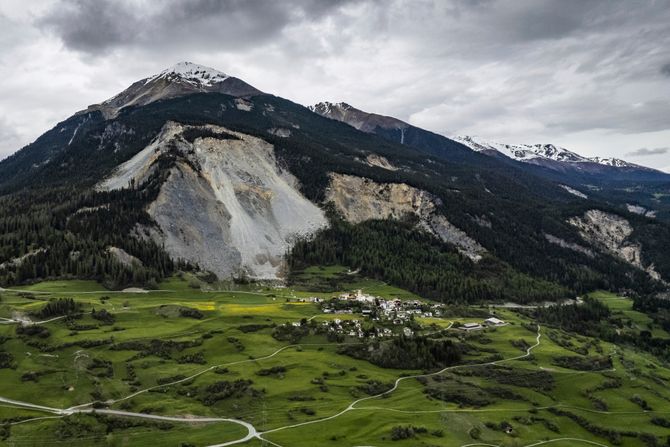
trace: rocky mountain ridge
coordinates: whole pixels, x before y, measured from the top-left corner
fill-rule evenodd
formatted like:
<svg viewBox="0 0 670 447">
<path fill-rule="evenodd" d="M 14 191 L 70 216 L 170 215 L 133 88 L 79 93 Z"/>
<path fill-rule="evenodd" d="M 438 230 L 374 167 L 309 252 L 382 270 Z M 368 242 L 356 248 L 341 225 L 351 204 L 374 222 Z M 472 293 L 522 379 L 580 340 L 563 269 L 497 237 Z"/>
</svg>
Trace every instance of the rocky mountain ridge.
<svg viewBox="0 0 670 447">
<path fill-rule="evenodd" d="M 654 171 L 653 169 L 638 165 L 619 159 L 611 157 L 585 157 L 569 150 L 552 144 L 509 144 L 494 142 L 474 136 L 451 136 L 449 138 L 475 151 L 490 155 L 494 154 L 501 154 L 514 160 L 531 163 L 541 163 L 546 160 L 563 163 L 580 163 L 595 164 L 619 168 L 627 168 Z M 413 126 L 396 118 L 363 111 L 343 102 L 335 103 L 326 101 L 310 106 L 310 110 L 323 116 L 343 122 L 365 132 L 374 133 L 379 129 L 400 131 L 400 143 L 405 143 L 404 138 L 405 130 Z"/>
</svg>

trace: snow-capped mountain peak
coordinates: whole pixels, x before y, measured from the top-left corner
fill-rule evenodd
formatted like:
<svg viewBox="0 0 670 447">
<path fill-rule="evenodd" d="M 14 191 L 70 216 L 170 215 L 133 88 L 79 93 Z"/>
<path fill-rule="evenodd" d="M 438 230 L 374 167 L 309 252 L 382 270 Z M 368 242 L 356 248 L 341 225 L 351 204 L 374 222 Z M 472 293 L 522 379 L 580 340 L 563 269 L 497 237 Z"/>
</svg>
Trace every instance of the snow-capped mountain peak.
<svg viewBox="0 0 670 447">
<path fill-rule="evenodd" d="M 328 101 L 324 101 L 316 104 L 308 106 L 309 110 L 310 110 L 321 115 L 327 116 L 331 115 L 336 111 L 346 111 L 354 108 L 348 104 L 344 102 L 334 103 Z"/>
<path fill-rule="evenodd" d="M 239 79 L 212 68 L 189 62 L 180 62 L 155 75 L 145 78 L 134 83 L 125 90 L 100 104 L 90 106 L 85 112 L 100 110 L 106 118 L 114 118 L 124 107 L 145 105 L 155 101 L 197 93 L 220 93 L 237 97 L 248 97 L 261 94 L 261 91 Z"/>
<path fill-rule="evenodd" d="M 616 167 L 633 167 L 638 168 L 641 166 L 631 163 L 630 163 L 620 159 L 610 157 L 604 158 L 606 157 L 592 157 L 590 160 L 593 162 L 604 165 Z"/>
<path fill-rule="evenodd" d="M 215 69 L 201 65 L 189 62 L 180 62 L 168 68 L 157 74 L 146 79 L 145 84 L 158 79 L 163 79 L 172 80 L 176 78 L 188 83 L 195 85 L 210 87 L 215 84 L 224 81 L 230 77 L 224 73 Z"/>
<path fill-rule="evenodd" d="M 476 151 L 490 154 L 496 152 L 518 161 L 540 164 L 544 162 L 583 163 L 588 163 L 621 168 L 650 169 L 615 158 L 591 157 L 585 157 L 569 150 L 552 144 L 508 144 L 489 141 L 475 136 L 456 136 L 450 138 Z"/>
<path fill-rule="evenodd" d="M 521 161 L 528 161 L 539 158 L 565 162 L 585 162 L 590 160 L 585 157 L 581 156 L 564 148 L 556 146 L 552 144 L 508 144 L 489 141 L 475 136 L 457 136 L 451 138 L 459 142 L 472 149 L 479 152 L 496 151 L 513 159 Z"/>
</svg>

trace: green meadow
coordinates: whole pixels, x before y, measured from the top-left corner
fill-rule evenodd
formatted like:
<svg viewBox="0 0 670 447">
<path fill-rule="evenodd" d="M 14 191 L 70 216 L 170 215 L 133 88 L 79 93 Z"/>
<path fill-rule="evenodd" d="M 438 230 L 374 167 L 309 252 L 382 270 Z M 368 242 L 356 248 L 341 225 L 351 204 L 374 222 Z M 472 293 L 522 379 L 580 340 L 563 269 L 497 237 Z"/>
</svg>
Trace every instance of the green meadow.
<svg viewBox="0 0 670 447">
<path fill-rule="evenodd" d="M 326 446 L 576 446 L 580 445 L 665 446 L 670 432 L 670 369 L 646 353 L 548 327 L 538 327 L 523 314 L 510 309 L 489 310 L 508 324 L 470 333 L 457 329 L 458 323 L 481 321 L 486 307 L 461 308 L 444 317 L 416 318 L 417 334 L 462 346 L 461 360 L 442 371 L 384 368 L 342 352 L 344 347 L 365 345 L 365 340 L 347 335 L 335 340 L 316 329 L 333 320 L 364 319 L 360 316 L 324 314 L 308 297 L 328 298 L 357 288 L 385 298 L 417 299 L 416 295 L 376 281 L 354 278 L 341 290 L 314 292 L 252 284 L 245 286 L 215 285 L 205 289 L 194 288 L 193 279 L 175 277 L 161 283 L 157 291 L 109 291 L 91 281 L 52 281 L 0 292 L 0 350 L 3 360 L 0 371 L 0 444 L 11 446 L 212 446 L 243 439 L 248 431 L 239 421 L 253 425 L 261 437 L 233 445 Z M 652 330 L 655 336 L 668 337 L 646 315 L 632 310 L 631 301 L 606 292 L 592 294 L 639 329 Z M 48 303 L 61 298 L 72 298 L 79 307 L 81 318 L 60 318 L 23 328 L 14 321 L 35 317 Z M 315 329 L 292 341 L 276 335 L 279 325 L 301 323 Z M 316 269 L 303 272 L 305 281 L 349 274 L 341 268 Z M 605 367 L 588 367 L 597 358 L 607 360 Z M 372 342 L 365 349 L 376 349 Z"/>
</svg>

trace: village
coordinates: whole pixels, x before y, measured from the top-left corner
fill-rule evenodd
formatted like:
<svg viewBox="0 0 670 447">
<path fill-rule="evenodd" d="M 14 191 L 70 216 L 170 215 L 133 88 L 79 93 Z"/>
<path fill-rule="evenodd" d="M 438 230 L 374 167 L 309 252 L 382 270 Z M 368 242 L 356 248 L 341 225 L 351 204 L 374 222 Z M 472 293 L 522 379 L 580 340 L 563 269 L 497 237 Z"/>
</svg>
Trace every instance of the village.
<svg viewBox="0 0 670 447">
<path fill-rule="evenodd" d="M 360 315 L 362 319 L 338 318 L 320 323 L 328 332 L 345 336 L 361 338 L 378 338 L 400 336 L 411 337 L 422 328 L 416 318 L 440 318 L 444 317 L 446 306 L 438 303 L 431 304 L 418 300 L 387 299 L 367 294 L 360 290 L 344 293 L 329 300 L 312 296 L 308 301 L 319 303 L 323 314 Z M 489 317 L 480 322 L 454 323 L 453 328 L 467 332 L 480 330 L 490 327 L 505 326 L 506 322 L 495 317 Z"/>
</svg>

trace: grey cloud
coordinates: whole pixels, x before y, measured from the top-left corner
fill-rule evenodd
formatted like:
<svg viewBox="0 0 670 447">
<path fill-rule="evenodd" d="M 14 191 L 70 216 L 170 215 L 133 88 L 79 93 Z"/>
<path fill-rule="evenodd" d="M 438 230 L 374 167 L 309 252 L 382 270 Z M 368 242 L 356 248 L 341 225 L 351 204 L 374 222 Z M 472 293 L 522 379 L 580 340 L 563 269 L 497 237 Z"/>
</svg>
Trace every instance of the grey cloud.
<svg viewBox="0 0 670 447">
<path fill-rule="evenodd" d="M 567 0 L 559 2 L 549 1 L 535 2 L 535 7 L 530 7 L 521 3 L 517 3 L 520 7 L 507 17 L 511 24 L 510 30 L 523 40 L 531 40 L 554 39 L 564 37 L 581 28 L 585 25 L 597 2 L 587 2 L 580 0 Z M 512 5 L 503 3 L 506 8 Z"/>
<path fill-rule="evenodd" d="M 661 155 L 666 154 L 670 152 L 670 147 L 660 147 L 658 148 L 651 148 L 653 149 L 645 148 L 640 148 L 630 152 L 625 155 L 633 157 L 641 157 L 648 156 Z"/>
<path fill-rule="evenodd" d="M 12 126 L 3 118 L 0 117 L 0 160 L 4 159 L 7 156 L 18 149 L 20 138 L 19 140 L 19 136 Z"/>
<path fill-rule="evenodd" d="M 71 49 L 94 55 L 121 47 L 146 48 L 166 48 L 185 47 L 203 49 L 217 48 L 230 50 L 241 49 L 265 42 L 278 35 L 287 27 L 293 24 L 321 19 L 351 0 L 320 1 L 316 0 L 288 0 L 279 2 L 256 0 L 193 0 L 189 1 L 171 0 L 153 3 L 149 6 L 129 1 L 99 0 L 94 1 L 80 0 L 62 0 L 38 21 L 38 25 L 54 33 Z"/>
<path fill-rule="evenodd" d="M 665 75 L 670 77 L 670 9 L 664 1 L 642 0 L 632 9 L 628 0 L 168 0 L 43 0 L 52 6 L 35 10 L 27 22 L 0 20 L 0 78 L 7 80 L 0 88 L 0 116 L 11 116 L 12 123 L 20 123 L 21 144 L 45 131 L 53 117 L 65 117 L 88 104 L 101 101 L 134 82 L 183 59 L 211 66 L 239 77 L 263 90 L 308 105 L 324 99 L 344 100 L 366 110 L 394 116 L 437 131 L 469 132 L 490 138 L 522 142 L 533 140 L 557 142 L 563 135 L 577 142 L 585 132 L 599 132 L 622 137 L 599 143 L 603 153 L 618 150 L 620 157 L 630 148 L 666 146 L 662 132 L 670 132 L 670 92 Z"/>
<path fill-rule="evenodd" d="M 52 9 L 50 13 L 39 21 L 40 25 L 56 33 L 67 46 L 78 51 L 89 52 L 95 52 L 133 41 L 141 31 L 141 20 L 120 2 L 116 3 L 105 1 L 67 0 L 60 3 Z"/>
</svg>

